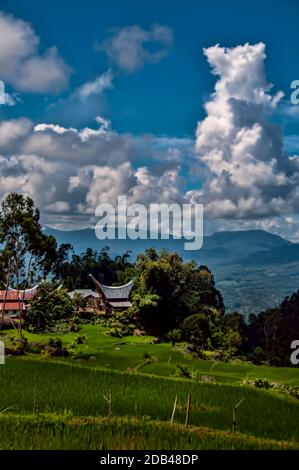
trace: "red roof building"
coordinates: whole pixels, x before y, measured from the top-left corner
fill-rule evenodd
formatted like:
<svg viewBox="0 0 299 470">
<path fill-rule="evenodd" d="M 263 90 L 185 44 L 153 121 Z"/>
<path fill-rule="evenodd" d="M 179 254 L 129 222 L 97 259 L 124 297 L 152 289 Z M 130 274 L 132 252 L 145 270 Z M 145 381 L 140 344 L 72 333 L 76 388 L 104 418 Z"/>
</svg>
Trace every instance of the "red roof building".
<svg viewBox="0 0 299 470">
<path fill-rule="evenodd" d="M 33 295 L 33 294 L 21 291 L 13 291 L 7 290 L 9 291 L 1 290 L 0 291 L 0 303 L 4 301 L 6 298 L 6 302 L 11 301 L 16 301 L 20 300 L 29 301 L 32 299 Z"/>
<path fill-rule="evenodd" d="M 0 312 L 4 311 L 6 315 L 12 316 L 18 316 L 22 313 L 26 312 L 33 297 L 34 293 L 26 291 L 20 290 L 0 290 Z"/>
</svg>

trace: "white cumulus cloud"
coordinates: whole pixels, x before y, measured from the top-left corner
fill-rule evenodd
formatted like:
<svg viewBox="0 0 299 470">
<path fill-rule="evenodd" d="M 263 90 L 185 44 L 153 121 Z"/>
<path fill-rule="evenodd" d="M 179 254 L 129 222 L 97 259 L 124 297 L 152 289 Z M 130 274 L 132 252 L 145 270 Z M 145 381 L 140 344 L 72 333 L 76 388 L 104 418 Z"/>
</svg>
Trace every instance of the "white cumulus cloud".
<svg viewBox="0 0 299 470">
<path fill-rule="evenodd" d="M 196 135 L 196 149 L 199 161 L 206 166 L 206 181 L 201 189 L 188 192 L 188 198 L 204 202 L 207 215 L 211 217 L 245 219 L 266 217 L 283 214 L 298 209 L 297 199 L 299 176 L 299 166 L 296 159 L 291 159 L 284 150 L 282 129 L 271 121 L 271 113 L 276 107 L 283 94 L 279 92 L 273 96 L 270 92 L 272 86 L 267 82 L 264 64 L 266 56 L 264 43 L 252 45 L 248 44 L 231 48 L 223 48 L 217 45 L 203 50 L 214 74 L 218 77 L 214 91 L 209 101 L 205 104 L 206 118 L 198 124 Z"/>
<path fill-rule="evenodd" d="M 115 204 L 119 195 L 127 195 L 129 203 L 140 202 L 147 204 L 151 202 L 176 202 L 182 197 L 180 167 L 185 155 L 192 150 L 192 143 L 187 139 L 176 139 L 152 136 L 135 136 L 131 134 L 120 134 L 113 130 L 109 121 L 99 116 L 96 118 L 97 128 L 67 128 L 57 124 L 49 123 L 34 124 L 28 119 L 7 120 L 0 123 L 0 199 L 13 190 L 31 195 L 40 208 L 45 222 L 64 228 L 93 225 L 95 209 L 100 202 L 109 202 Z M 170 156 L 178 146 L 180 150 L 171 162 Z"/>
<path fill-rule="evenodd" d="M 51 47 L 41 54 L 39 51 L 40 39 L 35 33 L 30 24 L 4 12 L 0 12 L 0 70 L 1 78 L 5 83 L 9 83 L 17 90 L 22 92 L 43 93 L 57 93 L 64 89 L 68 84 L 71 69 L 64 61 L 60 55 L 56 47 Z"/>
</svg>

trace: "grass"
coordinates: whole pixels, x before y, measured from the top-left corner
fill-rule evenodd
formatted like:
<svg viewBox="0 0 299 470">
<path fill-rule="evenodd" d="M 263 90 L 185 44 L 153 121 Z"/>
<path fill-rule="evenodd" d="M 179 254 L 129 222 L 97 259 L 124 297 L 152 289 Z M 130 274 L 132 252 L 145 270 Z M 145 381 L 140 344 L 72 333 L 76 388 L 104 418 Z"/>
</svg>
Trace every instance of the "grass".
<svg viewBox="0 0 299 470">
<path fill-rule="evenodd" d="M 98 326 L 87 325 L 78 333 L 86 336 L 86 342 L 75 347 L 73 357 L 49 359 L 35 354 L 19 357 L 8 357 L 5 366 L 0 366 L 0 449 L 46 449 L 50 448 L 65 449 L 253 449 L 266 449 L 299 448 L 299 401 L 276 392 L 260 390 L 241 384 L 244 378 L 266 378 L 270 381 L 299 385 L 299 368 L 282 368 L 260 367 L 245 363 L 215 363 L 211 361 L 197 360 L 185 354 L 178 348 L 173 349 L 169 343 L 149 344 L 150 337 L 129 337 L 118 339 L 107 335 L 106 330 Z M 173 378 L 178 363 L 203 375 L 214 375 L 216 384 Z M 49 335 L 25 334 L 29 341 L 48 342 L 49 337 L 61 337 L 64 346 L 70 346 L 78 334 Z M 245 399 L 237 413 L 237 435 L 231 434 L 232 407 L 243 398 Z M 183 427 L 186 401 L 188 393 L 192 393 L 192 404 L 189 429 Z M 107 419 L 107 406 L 104 396 L 110 388 L 113 392 L 112 419 Z M 179 400 L 174 425 L 169 424 L 174 398 L 177 394 Z M 150 353 L 154 361 L 145 361 L 144 353 Z"/>
<path fill-rule="evenodd" d="M 225 363 L 194 359 L 191 355 L 183 354 L 179 348 L 172 348 L 171 343 L 150 344 L 151 337 L 130 336 L 123 338 L 117 338 L 106 335 L 106 328 L 92 325 L 83 325 L 79 334 L 86 336 L 86 343 L 76 346 L 74 353 L 75 359 L 71 357 L 60 359 L 64 363 L 76 363 L 89 368 L 106 368 L 110 370 L 126 371 L 137 368 L 139 372 L 163 376 L 172 376 L 176 373 L 178 364 L 186 366 L 200 375 L 212 375 L 218 383 L 240 384 L 245 379 L 266 378 L 271 382 L 280 382 L 292 385 L 299 385 L 299 368 L 279 368 L 263 366 L 255 366 L 246 362 Z M 30 341 L 47 342 L 50 337 L 60 337 L 65 347 L 70 346 L 78 335 L 78 333 L 60 334 L 34 334 L 26 332 L 25 335 Z M 153 362 L 148 363 L 143 359 L 146 352 L 150 353 L 155 358 Z M 15 330 L 9 330 L 9 335 L 16 335 Z"/>
<path fill-rule="evenodd" d="M 0 450 L 27 450 L 46 450 L 50 449 L 61 450 L 155 450 L 159 449 L 166 450 L 206 450 L 235 449 L 258 450 L 262 449 L 275 450 L 286 450 L 299 449 L 296 445 L 283 441 L 276 441 L 246 436 L 239 433 L 233 435 L 227 432 L 198 427 L 185 427 L 177 424 L 173 425 L 144 419 L 139 420 L 125 417 L 108 419 L 91 417 L 81 418 L 74 417 L 70 418 L 47 415 L 43 416 L 24 416 L 16 418 L 12 415 L 0 417 Z"/>
<path fill-rule="evenodd" d="M 104 396 L 111 387 L 113 391 L 113 416 L 148 417 L 153 420 L 169 421 L 174 398 L 178 394 L 179 404 L 175 422 L 184 423 L 185 405 L 188 393 L 192 393 L 192 408 L 190 424 L 229 431 L 231 427 L 232 408 L 242 397 L 246 398 L 238 411 L 238 431 L 260 438 L 294 441 L 299 441 L 299 403 L 293 399 L 288 399 L 277 394 L 244 386 L 204 384 L 180 379 L 174 379 L 102 370 L 47 361 L 35 361 L 19 358 L 10 358 L 5 366 L 0 368 L 0 384 L 1 388 L 0 409 L 11 408 L 15 413 L 24 414 L 32 413 L 34 402 L 38 407 L 40 413 L 68 413 L 74 416 L 107 416 L 107 409 Z"/>
</svg>

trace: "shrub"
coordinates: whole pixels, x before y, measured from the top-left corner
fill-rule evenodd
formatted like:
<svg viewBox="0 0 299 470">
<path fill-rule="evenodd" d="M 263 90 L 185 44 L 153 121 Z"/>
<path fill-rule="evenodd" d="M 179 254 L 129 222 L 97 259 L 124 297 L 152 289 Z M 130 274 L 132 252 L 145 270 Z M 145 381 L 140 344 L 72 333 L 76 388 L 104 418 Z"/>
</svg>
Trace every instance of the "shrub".
<svg viewBox="0 0 299 470">
<path fill-rule="evenodd" d="M 126 336 L 132 335 L 134 331 L 135 327 L 135 325 L 129 324 L 124 324 L 118 319 L 110 319 L 110 320 L 108 324 L 110 328 L 108 332 L 109 335 L 121 338 L 121 337 Z"/>
<path fill-rule="evenodd" d="M 60 338 L 49 338 L 48 343 L 49 344 L 44 345 L 42 349 L 42 353 L 47 356 L 57 356 L 64 357 L 69 355 L 69 353 L 66 348 L 63 347 L 62 342 Z"/>
<path fill-rule="evenodd" d="M 121 328 L 117 327 L 113 327 L 115 328 L 111 328 L 107 333 L 108 334 L 111 336 L 119 338 L 123 338 L 121 337 L 123 336 Z"/>
<path fill-rule="evenodd" d="M 69 321 L 62 320 L 60 321 L 55 322 L 55 324 L 48 325 L 45 331 L 45 332 L 54 333 L 62 333 L 62 334 L 75 332 L 79 332 L 80 328 L 78 324 L 74 321 L 73 320 Z"/>
<path fill-rule="evenodd" d="M 174 347 L 176 343 L 180 342 L 182 338 L 182 331 L 179 329 L 172 329 L 167 335 L 167 339 L 171 342 L 173 347 Z"/>
<path fill-rule="evenodd" d="M 289 391 L 289 394 L 295 398 L 299 399 L 299 386 L 289 386 L 288 393 Z"/>
<path fill-rule="evenodd" d="M 27 341 L 25 338 L 21 339 L 18 339 L 6 337 L 4 340 L 5 346 L 5 353 L 8 355 L 23 355 L 26 353 L 27 345 Z"/>
<path fill-rule="evenodd" d="M 295 398 L 299 399 L 299 386 L 292 386 L 287 384 L 272 382 L 270 382 L 266 379 L 253 379 L 255 380 L 245 382 L 246 384 L 254 386 L 258 388 L 261 388 L 274 390 L 280 392 L 285 393 Z"/>
<path fill-rule="evenodd" d="M 178 364 L 177 367 L 176 376 L 188 379 L 193 379 L 193 374 L 191 370 L 186 366 L 185 366 Z"/>
<path fill-rule="evenodd" d="M 49 338 L 48 343 L 49 346 L 57 348 L 62 348 L 62 342 L 60 338 Z"/>
<path fill-rule="evenodd" d="M 56 357 L 54 356 L 61 357 L 65 357 L 69 355 L 68 349 L 56 347 L 47 345 L 45 345 L 42 350 L 42 353 L 47 356 Z"/>
<path fill-rule="evenodd" d="M 80 336 L 79 334 L 75 339 L 74 341 L 74 345 L 78 345 L 83 344 L 86 342 L 86 337 L 83 335 Z"/>
<path fill-rule="evenodd" d="M 27 351 L 28 353 L 37 354 L 41 353 L 42 350 L 44 346 L 42 343 L 36 342 L 28 342 Z"/>
<path fill-rule="evenodd" d="M 260 364 L 266 363 L 269 358 L 267 354 L 262 348 L 258 346 L 258 347 L 255 348 L 253 352 L 248 354 L 248 359 L 252 362 L 257 365 L 262 365 Z"/>
<path fill-rule="evenodd" d="M 268 389 L 272 387 L 272 386 L 267 379 L 255 379 L 254 384 L 255 387 L 259 388 L 263 388 Z"/>
</svg>

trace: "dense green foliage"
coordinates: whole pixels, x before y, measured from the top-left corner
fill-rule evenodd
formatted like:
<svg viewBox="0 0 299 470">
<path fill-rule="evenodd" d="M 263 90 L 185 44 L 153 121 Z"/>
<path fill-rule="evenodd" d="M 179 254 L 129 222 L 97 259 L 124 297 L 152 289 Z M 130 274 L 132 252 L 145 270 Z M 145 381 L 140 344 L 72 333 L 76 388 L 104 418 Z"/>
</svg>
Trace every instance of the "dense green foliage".
<svg viewBox="0 0 299 470">
<path fill-rule="evenodd" d="M 131 279 L 135 273 L 133 264 L 129 260 L 130 256 L 128 252 L 112 259 L 109 254 L 109 247 L 105 247 L 98 252 L 98 251 L 87 248 L 85 252 L 80 255 L 73 252 L 71 245 L 63 244 L 58 251 L 58 256 L 53 271 L 54 279 L 63 282 L 63 285 L 69 290 L 87 288 L 91 288 L 89 274 L 91 274 L 101 282 L 107 285 L 122 284 Z"/>
<path fill-rule="evenodd" d="M 224 313 L 224 308 L 220 292 L 216 289 L 212 273 L 204 266 L 199 267 L 193 262 L 184 262 L 181 257 L 176 254 L 165 251 L 157 252 L 153 249 L 149 249 L 137 258 L 136 268 L 135 289 L 132 297 L 133 303 L 132 314 L 148 333 L 163 336 L 171 330 L 180 326 L 184 319 L 193 314 L 198 313 L 198 309 L 205 305 L 213 307 L 220 315 Z"/>
<path fill-rule="evenodd" d="M 68 319 L 74 315 L 74 310 L 72 302 L 66 290 L 50 282 L 42 282 L 39 286 L 33 299 L 29 310 L 26 316 L 26 324 L 36 331 L 44 332 L 52 328 L 60 320 Z"/>
<path fill-rule="evenodd" d="M 0 264 L 2 268 L 0 272 L 2 288 L 13 282 L 18 289 L 21 285 L 26 287 L 38 276 L 46 276 L 50 273 L 56 258 L 56 241 L 52 236 L 48 236 L 43 233 L 39 220 L 40 217 L 39 210 L 35 207 L 32 199 L 16 193 L 11 193 L 1 202 L 0 211 L 0 242 L 3 247 L 0 254 Z"/>
<path fill-rule="evenodd" d="M 249 321 L 248 330 L 248 348 L 254 360 L 269 360 L 271 364 L 280 365 L 290 365 L 290 346 L 293 341 L 299 339 L 299 290 L 291 296 L 285 299 L 279 307 L 262 312 L 258 315 L 251 315 Z"/>
</svg>

